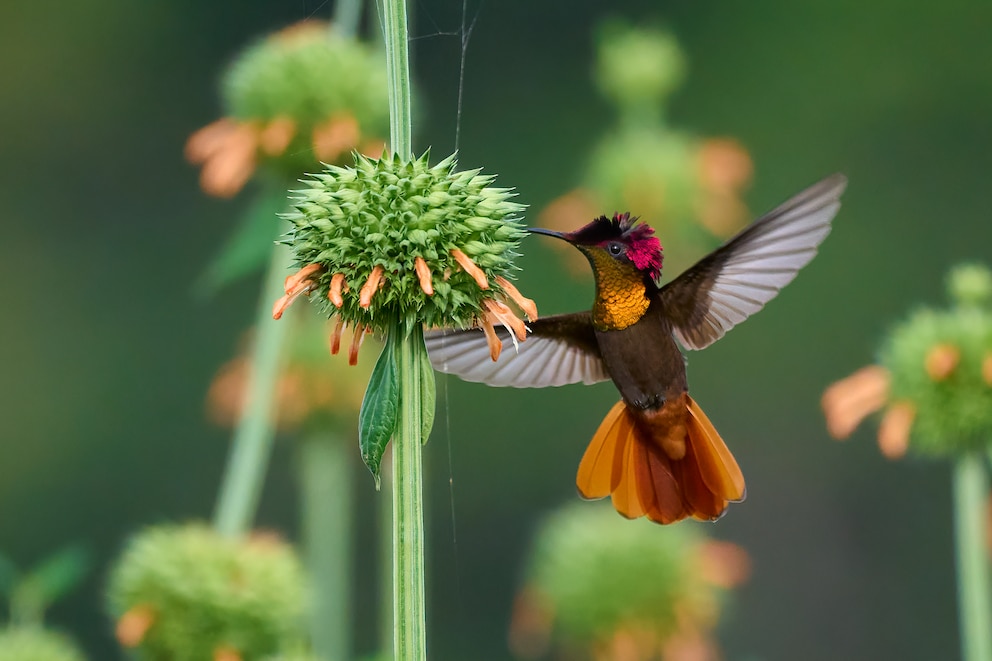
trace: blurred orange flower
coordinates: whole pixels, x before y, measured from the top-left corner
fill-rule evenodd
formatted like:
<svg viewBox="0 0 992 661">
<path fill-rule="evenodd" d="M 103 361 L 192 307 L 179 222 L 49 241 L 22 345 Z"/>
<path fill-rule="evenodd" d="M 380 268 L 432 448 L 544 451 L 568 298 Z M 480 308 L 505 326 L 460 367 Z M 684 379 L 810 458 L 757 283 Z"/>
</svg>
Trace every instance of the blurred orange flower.
<svg viewBox="0 0 992 661">
<path fill-rule="evenodd" d="M 275 394 L 278 427 L 286 431 L 298 429 L 314 416 L 332 416 L 337 419 L 353 421 L 361 407 L 364 391 L 363 387 L 369 376 L 370 366 L 345 365 L 342 360 L 330 357 L 327 344 L 335 341 L 340 345 L 342 328 L 335 328 L 321 347 L 304 349 L 299 356 L 290 355 L 278 381 Z M 250 365 L 246 350 L 219 369 L 207 393 L 207 409 L 209 417 L 216 424 L 226 427 L 234 426 L 247 402 Z M 362 329 L 353 333 L 358 342 L 354 342 L 352 352 L 357 363 L 358 346 L 365 333 Z M 308 342 L 314 344 L 313 337 L 299 338 L 294 346 Z M 324 323 L 307 321 L 307 325 L 326 327 Z"/>
</svg>

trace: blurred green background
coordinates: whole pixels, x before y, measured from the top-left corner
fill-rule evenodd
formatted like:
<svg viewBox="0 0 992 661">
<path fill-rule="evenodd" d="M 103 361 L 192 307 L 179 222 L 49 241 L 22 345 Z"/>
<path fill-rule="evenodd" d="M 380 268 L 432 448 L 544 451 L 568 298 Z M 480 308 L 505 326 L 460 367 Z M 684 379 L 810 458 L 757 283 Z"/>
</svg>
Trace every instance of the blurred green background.
<svg viewBox="0 0 992 661">
<path fill-rule="evenodd" d="M 670 105 L 672 123 L 703 135 L 734 135 L 751 152 L 757 170 L 747 202 L 758 213 L 832 171 L 845 171 L 851 182 L 833 232 L 816 260 L 768 309 L 710 349 L 690 356 L 691 388 L 737 456 L 748 480 L 748 500 L 707 531 L 748 549 L 755 571 L 721 624 L 721 640 L 729 660 L 949 659 L 957 656 L 948 468 L 945 464 L 881 459 L 869 425 L 845 445 L 829 440 L 817 402 L 825 386 L 870 361 L 881 332 L 918 302 L 942 303 L 944 272 L 960 259 L 992 260 L 988 181 L 992 168 L 992 4 L 985 2 L 692 3 L 647 1 L 557 2 L 469 1 L 469 18 L 479 15 L 467 47 L 460 163 L 497 173 L 536 209 L 576 184 L 585 154 L 613 120 L 591 83 L 594 25 L 607 16 L 660 20 L 676 31 L 690 60 L 689 78 Z M 0 393 L 0 549 L 25 566 L 72 539 L 87 543 L 100 561 L 86 584 L 51 613 L 50 622 L 79 636 L 94 659 L 117 658 L 101 594 L 107 564 L 130 532 L 150 522 L 210 516 L 229 434 L 206 423 L 203 400 L 212 375 L 231 355 L 255 311 L 258 282 L 246 282 L 207 302 L 195 296 L 192 285 L 251 196 L 224 203 L 204 196 L 181 152 L 186 135 L 219 115 L 215 83 L 226 62 L 250 39 L 298 19 L 330 16 L 331 7 L 315 0 L 230 2 L 90 0 L 84 3 L 2 3 L 0 10 Z M 448 378 L 439 383 L 447 398 L 428 449 L 430 645 L 433 659 L 508 659 L 505 628 L 530 537 L 542 513 L 574 498 L 574 471 L 588 439 L 616 397 L 610 385 L 531 391 L 497 390 Z M 461 13 L 461 2 L 415 2 L 414 64 L 424 106 L 415 144 L 445 155 L 453 148 L 460 50 Z M 591 288 L 570 278 L 560 258 L 536 239 L 525 244 L 521 287 L 548 315 L 590 305 Z M 362 517 L 357 638 L 363 651 L 374 647 L 375 490 L 363 472 L 355 499 Z M 296 517 L 291 445 L 276 448 L 259 523 L 294 534 Z"/>
</svg>

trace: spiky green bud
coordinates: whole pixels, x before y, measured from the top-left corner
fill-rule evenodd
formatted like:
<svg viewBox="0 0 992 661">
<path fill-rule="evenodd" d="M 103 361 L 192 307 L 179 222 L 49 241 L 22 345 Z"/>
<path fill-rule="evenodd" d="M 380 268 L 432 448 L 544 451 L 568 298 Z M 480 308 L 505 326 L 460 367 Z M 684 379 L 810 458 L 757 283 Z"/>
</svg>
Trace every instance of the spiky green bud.
<svg viewBox="0 0 992 661">
<path fill-rule="evenodd" d="M 0 661 L 84 661 L 85 657 L 79 649 L 66 637 L 58 633 L 34 627 L 11 627 L 4 629 L 0 629 Z"/>
<path fill-rule="evenodd" d="M 987 306 L 992 300 L 992 274 L 987 267 L 979 264 L 963 264 L 953 268 L 948 277 L 948 288 L 953 301 L 962 306 Z"/>
<path fill-rule="evenodd" d="M 623 521 L 609 507 L 568 506 L 546 518 L 536 539 L 529 572 L 529 589 L 536 592 L 554 618 L 556 629 L 563 638 L 582 645 L 606 640 L 619 631 L 631 629 L 649 632 L 661 641 L 687 623 L 679 620 L 705 612 L 711 621 L 720 589 L 703 577 L 701 557 L 706 539 L 697 528 L 690 525 L 671 526 L 661 529 L 643 521 Z M 712 621 L 698 622 L 702 629 L 708 628 Z"/>
<path fill-rule="evenodd" d="M 314 131 L 334 118 L 350 117 L 356 120 L 362 143 L 372 139 L 381 141 L 388 133 L 389 124 L 386 73 L 382 56 L 369 45 L 331 30 L 321 21 L 309 21 L 285 29 L 261 40 L 246 49 L 228 69 L 222 82 L 224 103 L 230 115 L 241 121 L 266 123 L 279 118 L 289 118 L 295 125 L 292 141 L 271 162 L 294 178 L 313 168 L 318 161 L 319 151 L 315 146 Z"/>
<path fill-rule="evenodd" d="M 992 310 L 989 297 L 992 276 L 985 267 L 971 265 L 954 269 L 948 280 L 949 291 L 959 305 L 945 310 L 919 309 L 889 334 L 880 352 L 881 363 L 891 374 L 890 401 L 909 403 L 916 410 L 910 437 L 910 449 L 926 455 L 948 455 L 987 448 L 992 440 Z"/>
<path fill-rule="evenodd" d="M 166 525 L 145 530 L 133 539 L 112 572 L 109 589 L 110 610 L 116 619 L 141 608 L 149 619 L 147 630 L 136 636 L 140 658 L 152 661 L 170 661 L 176 659 L 212 659 L 218 649 L 233 649 L 245 660 L 260 659 L 299 646 L 304 639 L 306 592 L 303 570 L 291 547 L 271 536 L 237 540 L 225 538 L 201 525 Z"/>
<path fill-rule="evenodd" d="M 684 81 L 686 70 L 686 60 L 676 38 L 669 32 L 658 28 L 628 25 L 621 22 L 608 22 L 599 32 L 595 79 L 602 93 L 621 109 L 642 110 L 656 108 Z"/>
<path fill-rule="evenodd" d="M 396 156 L 372 159 L 356 154 L 354 168 L 331 167 L 303 182 L 308 186 L 295 192 L 293 211 L 285 216 L 293 225 L 286 242 L 291 247 L 300 266 L 318 264 L 321 270 L 312 277 L 311 299 L 319 304 L 328 317 L 338 316 L 347 323 L 383 331 L 398 321 L 436 326 L 468 326 L 483 313 L 483 300 L 503 292 L 496 279 L 509 275 L 520 239 L 525 235 L 518 215 L 525 207 L 512 201 L 513 189 L 491 187 L 494 176 L 480 174 L 480 169 L 456 172 L 454 155 L 430 167 L 427 154 L 408 162 Z M 465 254 L 484 275 L 486 288 L 481 288 L 478 276 L 471 275 L 457 257 L 457 250 Z M 417 269 L 418 257 L 427 268 L 433 292 L 429 294 Z M 343 276 L 340 307 L 333 301 L 332 279 Z M 360 295 L 375 270 L 382 274 L 378 284 L 370 284 L 365 299 Z"/>
</svg>

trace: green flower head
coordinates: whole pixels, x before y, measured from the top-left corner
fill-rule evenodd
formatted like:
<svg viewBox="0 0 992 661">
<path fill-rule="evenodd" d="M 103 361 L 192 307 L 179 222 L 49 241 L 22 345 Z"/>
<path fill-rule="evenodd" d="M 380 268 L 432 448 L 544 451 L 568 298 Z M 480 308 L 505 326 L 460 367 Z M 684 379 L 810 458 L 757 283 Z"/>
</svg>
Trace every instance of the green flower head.
<svg viewBox="0 0 992 661">
<path fill-rule="evenodd" d="M 697 526 L 688 525 L 665 527 L 662 531 L 645 522 L 620 520 L 608 507 L 568 506 L 549 516 L 539 530 L 530 563 L 527 586 L 521 596 L 511 637 L 515 647 L 538 652 L 527 640 L 550 637 L 550 631 L 526 630 L 535 622 L 554 629 L 563 642 L 578 646 L 603 645 L 622 632 L 637 632 L 655 648 L 687 629 L 702 633 L 713 627 L 724 591 L 743 580 L 748 562 L 745 552 L 733 545 L 708 540 Z"/>
<path fill-rule="evenodd" d="M 364 333 L 374 331 L 386 338 L 386 345 L 373 370 L 360 413 L 359 440 L 363 459 L 378 481 L 382 454 L 396 427 L 399 402 L 398 370 L 400 343 L 396 332 L 421 334 L 423 326 L 464 327 L 479 325 L 485 332 L 494 361 L 502 348 L 493 326 L 502 323 L 519 341 L 527 338 L 524 322 L 504 301 L 512 301 L 532 320 L 538 315 L 534 302 L 523 297 L 508 279 L 519 242 L 525 233 L 518 216 L 525 207 L 512 201 L 512 189 L 491 187 L 494 177 L 475 170 L 458 172 L 453 155 L 431 167 L 427 153 L 412 161 L 385 155 L 377 160 L 355 154 L 354 168 L 332 166 L 304 181 L 305 188 L 295 191 L 294 210 L 284 216 L 293 225 L 285 240 L 301 270 L 285 279 L 285 295 L 274 304 L 273 317 L 278 319 L 297 296 L 308 295 L 328 317 L 338 319 L 330 342 L 332 354 L 339 350 L 342 329 L 348 324 L 354 328 L 351 356 L 355 357 Z M 422 438 L 429 436 L 434 414 L 434 374 L 425 352 L 419 366 L 422 389 Z"/>
<path fill-rule="evenodd" d="M 216 658 L 225 650 L 244 659 L 260 659 L 287 649 L 294 649 L 305 639 L 304 624 L 306 598 L 305 579 L 300 563 L 290 546 L 272 536 L 260 536 L 242 540 L 225 539 L 203 526 L 168 526 L 150 528 L 133 539 L 112 572 L 109 589 L 110 609 L 117 621 L 117 637 L 124 646 L 139 649 L 140 658 L 155 661 Z"/>
<path fill-rule="evenodd" d="M 605 24 L 599 31 L 596 81 L 603 94 L 622 109 L 637 109 L 642 106 L 658 108 L 683 81 L 686 73 L 686 60 L 676 38 L 668 31 L 654 27 L 630 26 L 620 21 L 612 21 Z"/>
<path fill-rule="evenodd" d="M 519 242 L 525 233 L 518 215 L 525 207 L 512 201 L 512 189 L 491 187 L 494 177 L 475 170 L 456 172 L 454 156 L 430 167 L 427 154 L 409 162 L 392 155 L 376 160 L 355 154 L 355 168 L 330 167 L 304 181 L 307 187 L 295 192 L 294 210 L 285 216 L 293 224 L 285 242 L 292 248 L 301 271 L 286 282 L 286 296 L 275 305 L 275 318 L 300 294 L 306 294 L 330 317 L 338 317 L 343 323 L 382 332 L 393 324 L 467 327 L 489 316 L 523 334 L 523 323 L 498 298 L 512 298 L 529 316 L 537 316 L 532 302 L 520 296 L 508 279 Z"/>
<path fill-rule="evenodd" d="M 227 115 L 195 132 L 186 143 L 186 156 L 191 162 L 202 165 L 201 185 L 207 193 L 225 198 L 237 194 L 259 166 L 291 182 L 325 162 L 342 162 L 354 150 L 379 154 L 388 130 L 388 101 L 384 60 L 374 47 L 332 30 L 321 21 L 304 21 L 261 39 L 238 56 L 223 77 L 222 89 Z"/>
<path fill-rule="evenodd" d="M 992 274 L 983 266 L 967 265 L 953 269 L 948 279 L 948 287 L 956 305 L 947 309 L 920 309 L 895 328 L 886 339 L 880 353 L 882 366 L 888 370 L 891 380 L 889 398 L 912 413 L 909 448 L 923 454 L 945 455 L 987 448 L 992 438 L 992 308 L 989 304 L 992 292 Z"/>
</svg>

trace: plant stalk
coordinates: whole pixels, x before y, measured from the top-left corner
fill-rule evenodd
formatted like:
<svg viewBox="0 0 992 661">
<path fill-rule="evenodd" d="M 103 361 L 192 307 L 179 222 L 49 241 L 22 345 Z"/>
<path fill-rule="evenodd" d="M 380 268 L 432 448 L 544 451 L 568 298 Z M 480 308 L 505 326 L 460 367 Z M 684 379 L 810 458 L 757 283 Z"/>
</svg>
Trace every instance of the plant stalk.
<svg viewBox="0 0 992 661">
<path fill-rule="evenodd" d="M 420 375 L 421 352 L 426 351 L 422 331 L 418 326 L 399 345 L 400 396 L 400 421 L 393 443 L 393 577 L 394 603 L 393 626 L 394 638 L 394 658 L 415 661 L 426 661 L 425 566 L 422 466 Z M 402 332 L 398 327 L 392 332 Z"/>
<path fill-rule="evenodd" d="M 957 561 L 957 573 L 962 661 L 992 661 L 992 607 L 990 603 L 988 561 L 986 555 L 987 502 L 989 486 L 986 468 L 980 455 L 971 454 L 960 457 L 955 466 L 953 480 Z"/>
<path fill-rule="evenodd" d="M 350 658 L 351 635 L 350 600 L 352 589 L 350 575 L 352 560 L 352 495 L 353 471 L 349 461 L 350 444 L 330 433 L 311 433 L 300 440 L 299 469 L 301 493 L 303 547 L 312 582 L 311 640 L 315 654 L 321 658 L 330 660 Z"/>
<path fill-rule="evenodd" d="M 214 526 L 219 533 L 228 536 L 241 536 L 251 528 L 264 484 L 264 480 L 275 432 L 275 408 L 274 393 L 282 362 L 284 341 L 290 325 L 287 321 L 278 322 L 272 319 L 272 303 L 282 295 L 284 278 L 292 264 L 291 254 L 286 246 L 276 244 L 264 281 L 255 329 L 256 336 L 250 359 L 248 391 L 246 400 L 236 428 L 215 511 Z M 280 222 L 278 227 L 280 236 L 284 228 Z"/>
<path fill-rule="evenodd" d="M 393 520 L 392 514 L 393 480 L 391 471 L 382 471 L 380 482 L 380 499 L 378 511 L 378 555 L 377 559 L 380 579 L 379 586 L 379 626 L 378 635 L 379 649 L 385 659 L 389 656 L 394 644 L 393 582 L 392 578 L 393 548 L 392 540 Z M 383 465 L 392 465 L 392 448 L 387 446 L 384 454 Z"/>
<path fill-rule="evenodd" d="M 336 0 L 332 22 L 332 29 L 342 36 L 348 37 L 352 37 L 356 35 L 361 20 L 363 0 Z"/>
<path fill-rule="evenodd" d="M 420 372 L 426 350 L 421 326 L 415 323 L 412 329 L 404 329 L 404 320 L 399 320 L 390 332 L 401 333 L 398 349 L 398 368 L 400 384 L 399 424 L 393 439 L 393 657 L 409 661 L 426 661 L 425 565 L 422 467 L 422 402 Z M 382 20 L 387 63 L 387 75 L 390 109 L 390 140 L 392 152 L 405 160 L 412 157 L 411 94 L 406 0 L 382 0 Z"/>
<path fill-rule="evenodd" d="M 390 109 L 390 150 L 404 159 L 412 158 L 412 116 L 411 83 L 409 66 L 408 30 L 406 0 L 383 0 L 382 17 L 387 64 L 387 79 Z"/>
</svg>

